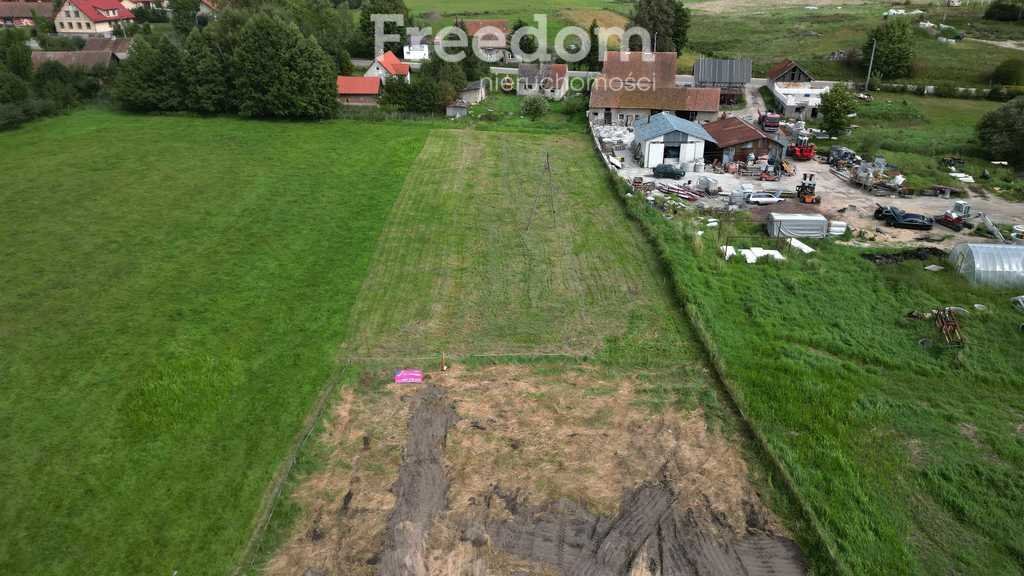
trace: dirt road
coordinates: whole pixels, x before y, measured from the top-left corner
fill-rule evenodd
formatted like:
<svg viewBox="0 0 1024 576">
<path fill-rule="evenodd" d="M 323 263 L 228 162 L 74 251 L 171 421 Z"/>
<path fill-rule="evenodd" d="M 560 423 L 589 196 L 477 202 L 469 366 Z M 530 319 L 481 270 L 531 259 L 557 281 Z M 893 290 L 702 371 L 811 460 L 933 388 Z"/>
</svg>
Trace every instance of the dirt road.
<svg viewBox="0 0 1024 576">
<path fill-rule="evenodd" d="M 930 232 L 897 229 L 883 226 L 872 217 L 876 204 L 891 205 L 907 211 L 932 216 L 940 215 L 951 207 L 955 199 L 919 196 L 910 198 L 875 197 L 851 185 L 832 174 L 827 164 L 810 161 L 797 164 L 798 177 L 786 180 L 795 186 L 800 173 L 813 173 L 818 183 L 817 190 L 822 197 L 821 212 L 831 219 L 847 221 L 855 230 L 863 230 L 880 241 L 904 244 L 923 244 L 948 248 L 967 240 L 978 241 L 978 237 L 969 237 L 964 232 L 956 233 L 949 229 L 937 226 Z M 986 197 L 974 196 L 965 199 L 976 213 L 983 212 L 999 223 L 1024 224 L 1024 203 L 1011 202 L 996 196 L 990 195 Z M 924 242 L 917 239 L 930 236 L 933 240 Z"/>
</svg>

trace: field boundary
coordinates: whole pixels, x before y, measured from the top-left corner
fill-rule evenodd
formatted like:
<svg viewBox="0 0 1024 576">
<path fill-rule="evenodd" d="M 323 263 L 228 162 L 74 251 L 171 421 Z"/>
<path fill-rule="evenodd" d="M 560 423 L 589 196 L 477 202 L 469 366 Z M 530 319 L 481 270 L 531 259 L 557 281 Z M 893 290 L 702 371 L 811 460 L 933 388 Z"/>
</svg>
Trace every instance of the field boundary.
<svg viewBox="0 0 1024 576">
<path fill-rule="evenodd" d="M 767 460 L 774 474 L 781 482 L 797 506 L 804 520 L 814 533 L 819 549 L 829 561 L 836 573 L 844 576 L 851 573 L 839 556 L 834 543 L 806 499 L 798 489 L 791 475 L 764 435 L 754 424 L 746 413 L 740 400 L 741 396 L 736 387 L 726 375 L 726 370 L 717 346 L 708 329 L 701 314 L 690 302 L 685 290 L 676 282 L 672 264 L 667 256 L 667 249 L 660 237 L 638 213 L 648 207 L 631 205 L 624 194 L 630 191 L 628 183 L 618 175 L 601 152 L 596 134 L 591 131 L 595 152 L 607 171 L 607 176 L 617 199 L 628 217 L 637 224 L 655 252 L 661 271 L 670 285 L 672 298 L 683 311 L 694 330 L 709 362 L 714 379 L 727 398 L 728 402 L 741 421 L 743 430 Z"/>
<path fill-rule="evenodd" d="M 339 362 L 323 386 L 312 409 L 307 415 L 285 459 L 279 467 L 265 493 L 250 536 L 232 572 L 232 576 L 239 576 L 253 568 L 261 550 L 266 531 L 269 526 L 284 486 L 291 475 L 308 440 L 319 423 L 344 370 L 349 364 Z"/>
</svg>

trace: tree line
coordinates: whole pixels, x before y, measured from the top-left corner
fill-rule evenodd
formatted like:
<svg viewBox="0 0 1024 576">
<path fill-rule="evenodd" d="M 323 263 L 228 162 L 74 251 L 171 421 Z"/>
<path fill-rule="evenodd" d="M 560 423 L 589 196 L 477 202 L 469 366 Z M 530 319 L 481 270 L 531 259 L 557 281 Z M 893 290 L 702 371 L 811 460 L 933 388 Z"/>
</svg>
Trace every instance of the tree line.
<svg viewBox="0 0 1024 576">
<path fill-rule="evenodd" d="M 45 62 L 34 71 L 30 50 L 25 43 L 28 34 L 16 29 L 0 30 L 0 130 L 13 129 L 35 118 L 58 114 L 96 97 L 109 74 L 109 70 L 99 68 L 95 70 L 71 69 L 56 61 Z"/>
</svg>

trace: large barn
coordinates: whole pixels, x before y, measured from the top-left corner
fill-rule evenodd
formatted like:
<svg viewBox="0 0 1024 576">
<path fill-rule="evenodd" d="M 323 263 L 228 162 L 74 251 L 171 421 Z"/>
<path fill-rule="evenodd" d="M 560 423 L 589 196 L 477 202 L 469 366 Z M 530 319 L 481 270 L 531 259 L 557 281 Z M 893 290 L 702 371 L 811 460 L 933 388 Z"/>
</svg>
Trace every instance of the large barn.
<svg viewBox="0 0 1024 576">
<path fill-rule="evenodd" d="M 686 167 L 703 158 L 706 143 L 714 143 L 714 139 L 701 125 L 666 112 L 651 116 L 649 121 L 636 125 L 633 147 L 634 156 L 643 168 L 652 168 L 661 164 L 669 164 Z"/>
</svg>

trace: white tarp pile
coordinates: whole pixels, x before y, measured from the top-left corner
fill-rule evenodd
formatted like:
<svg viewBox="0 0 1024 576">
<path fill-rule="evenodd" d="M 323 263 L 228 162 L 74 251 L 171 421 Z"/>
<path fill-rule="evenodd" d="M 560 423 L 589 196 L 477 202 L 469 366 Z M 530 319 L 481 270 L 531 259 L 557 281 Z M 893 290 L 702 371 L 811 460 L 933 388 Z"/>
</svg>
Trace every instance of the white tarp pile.
<svg viewBox="0 0 1024 576">
<path fill-rule="evenodd" d="M 847 222 L 837 221 L 832 221 L 829 225 L 828 234 L 831 236 L 841 236 L 845 234 L 848 228 Z"/>
<path fill-rule="evenodd" d="M 973 183 L 975 182 L 974 178 L 970 175 L 965 173 L 957 172 L 950 172 L 950 176 L 955 179 L 963 183 Z"/>
<path fill-rule="evenodd" d="M 762 258 L 770 258 L 777 261 L 784 261 L 785 257 L 777 250 L 771 249 L 765 249 L 758 247 L 754 247 L 747 249 L 739 249 L 738 251 L 732 246 L 722 245 L 720 250 L 727 261 L 738 254 L 742 256 L 747 264 L 753 264 Z"/>
<path fill-rule="evenodd" d="M 815 252 L 815 250 L 809 246 L 799 240 L 795 238 L 788 238 L 788 244 L 795 249 L 798 250 L 804 254 L 810 254 Z"/>
<path fill-rule="evenodd" d="M 829 232 L 829 222 L 825 217 L 819 214 L 789 214 L 772 212 L 769 216 L 767 227 L 769 236 L 773 237 L 808 238 L 824 238 Z"/>
</svg>

